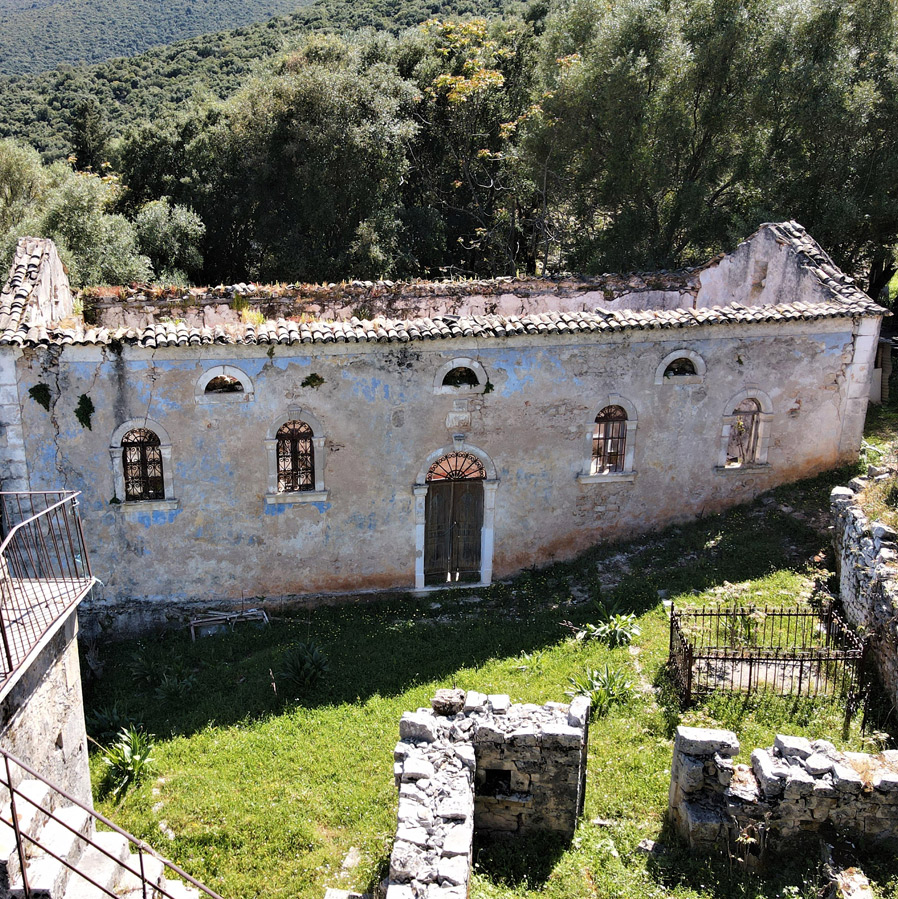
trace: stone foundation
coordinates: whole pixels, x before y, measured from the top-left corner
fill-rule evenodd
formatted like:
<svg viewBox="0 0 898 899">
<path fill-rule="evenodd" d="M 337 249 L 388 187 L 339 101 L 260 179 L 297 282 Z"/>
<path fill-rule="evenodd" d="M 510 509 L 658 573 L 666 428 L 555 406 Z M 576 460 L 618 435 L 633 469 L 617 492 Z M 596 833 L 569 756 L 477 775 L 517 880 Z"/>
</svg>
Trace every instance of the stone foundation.
<svg viewBox="0 0 898 899">
<path fill-rule="evenodd" d="M 898 750 L 873 754 L 837 752 L 829 741 L 778 735 L 772 748 L 752 751 L 751 766 L 732 762 L 740 750 L 736 734 L 723 730 L 677 727 L 669 797 L 669 824 L 692 848 L 702 851 L 722 850 L 748 829 L 757 835 L 762 847 L 776 852 L 791 849 L 811 837 L 836 834 L 867 845 L 874 844 L 893 851 L 898 850 Z"/>
<path fill-rule="evenodd" d="M 67 617 L 57 622 L 55 630 L 30 662 L 6 687 L 0 699 L 0 741 L 5 749 L 82 802 L 91 805 L 92 799 L 77 642 L 77 612 L 73 609 Z M 10 772 L 14 785 L 31 776 L 12 764 Z M 7 800 L 0 795 L 0 804 Z"/>
<path fill-rule="evenodd" d="M 506 695 L 486 695 L 471 691 L 439 691 L 431 709 L 405 713 L 400 722 L 400 740 L 394 752 L 394 772 L 399 793 L 398 824 L 391 860 L 387 899 L 464 899 L 470 882 L 472 838 L 493 839 L 548 831 L 571 838 L 583 806 L 590 703 L 586 697 L 575 698 L 571 704 L 512 705 Z"/>
<path fill-rule="evenodd" d="M 848 621 L 870 638 L 870 660 L 874 663 L 893 706 L 898 709 L 898 566 L 898 549 L 895 531 L 882 524 L 868 521 L 856 497 L 871 481 L 867 478 L 855 478 L 848 487 L 835 487 L 831 494 L 831 509 L 834 527 L 833 538 L 839 583 L 839 594 Z"/>
</svg>

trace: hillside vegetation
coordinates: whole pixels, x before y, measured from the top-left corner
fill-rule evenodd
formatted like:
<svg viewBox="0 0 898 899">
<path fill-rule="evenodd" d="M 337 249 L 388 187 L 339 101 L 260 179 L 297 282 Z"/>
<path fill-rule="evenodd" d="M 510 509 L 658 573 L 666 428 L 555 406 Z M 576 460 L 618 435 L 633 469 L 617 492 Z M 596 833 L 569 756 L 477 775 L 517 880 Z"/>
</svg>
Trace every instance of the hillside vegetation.
<svg viewBox="0 0 898 899">
<path fill-rule="evenodd" d="M 319 0 L 291 14 L 253 25 L 184 40 L 128 58 L 115 59 L 92 66 L 64 66 L 33 74 L 0 76 L 0 137 L 25 141 L 40 151 L 45 161 L 63 158 L 71 151 L 71 124 L 81 101 L 89 97 L 96 102 L 112 137 L 142 119 L 154 120 L 172 115 L 190 102 L 224 99 L 234 93 L 251 73 L 269 64 L 274 57 L 295 43 L 302 34 L 317 31 L 345 32 L 367 27 L 397 33 L 422 22 L 433 15 L 491 15 L 511 5 L 508 0 L 335 0 Z M 4 24 L 0 14 L 0 73 L 7 69 L 5 43 L 18 45 L 22 40 Z M 300 7 L 303 0 L 280 0 L 281 6 Z M 44 69 L 56 65 L 48 59 Z M 268 6 L 275 7 L 278 0 L 270 0 Z"/>
<path fill-rule="evenodd" d="M 767 221 L 797 219 L 874 298 L 895 274 L 898 239 L 898 12 L 892 0 L 796 0 L 786 6 L 777 0 L 644 0 L 531 2 L 497 10 L 497 0 L 444 3 L 330 0 L 289 18 L 95 69 L 55 73 L 56 84 L 22 102 L 22 78 L 1 96 L 38 125 L 15 133 L 35 143 L 45 136 L 43 161 L 70 153 L 79 176 L 58 160 L 50 170 L 35 152 L 0 141 L 0 254 L 8 257 L 17 236 L 27 232 L 56 239 L 77 281 L 175 277 L 199 283 L 335 281 L 347 278 L 446 277 L 667 269 L 702 263 Z M 368 22 L 393 29 L 345 30 Z"/>
<path fill-rule="evenodd" d="M 156 46 L 218 30 L 233 28 L 292 12 L 311 0 L 189 0 L 173 3 L 162 0 L 57 0 L 51 3 L 23 3 L 0 3 L 0 73 L 19 74 L 49 70 L 60 64 L 96 63 L 113 57 L 134 55 Z"/>
</svg>

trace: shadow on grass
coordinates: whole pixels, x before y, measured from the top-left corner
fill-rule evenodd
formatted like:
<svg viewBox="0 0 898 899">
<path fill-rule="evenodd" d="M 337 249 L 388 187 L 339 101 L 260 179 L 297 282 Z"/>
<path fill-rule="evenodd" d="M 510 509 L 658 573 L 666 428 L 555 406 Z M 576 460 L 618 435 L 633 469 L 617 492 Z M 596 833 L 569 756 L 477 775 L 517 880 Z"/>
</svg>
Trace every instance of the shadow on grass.
<svg viewBox="0 0 898 899">
<path fill-rule="evenodd" d="M 309 708 L 399 695 L 420 684 L 438 682 L 472 689 L 479 685 L 458 673 L 497 658 L 513 657 L 555 645 L 567 635 L 558 625 L 563 618 L 579 625 L 596 617 L 590 603 L 571 600 L 572 587 L 625 609 L 640 614 L 658 606 L 660 589 L 673 596 L 761 577 L 779 569 L 805 569 L 826 538 L 808 525 L 776 510 L 769 499 L 625 543 L 596 546 L 576 559 L 539 570 L 527 570 L 514 579 L 482 589 L 444 591 L 421 598 L 395 594 L 379 601 L 320 607 L 280 618 L 267 628 L 204 638 L 192 644 L 185 630 L 104 646 L 105 675 L 87 687 L 87 707 L 94 712 L 119 702 L 124 717 L 142 721 L 149 731 L 160 735 L 192 733 L 208 725 L 228 725 L 284 713 L 296 701 Z M 320 645 L 330 661 L 330 672 L 320 685 L 300 697 L 279 695 L 276 675 L 283 656 L 293 644 L 310 638 Z M 609 573 L 618 574 L 616 587 L 602 595 L 600 580 Z"/>
<path fill-rule="evenodd" d="M 723 853 L 712 855 L 696 853 L 678 839 L 665 824 L 658 839 L 664 850 L 650 857 L 647 864 L 647 872 L 657 884 L 672 892 L 691 891 L 715 899 L 749 899 L 793 897 L 797 899 L 810 899 L 822 895 L 823 879 L 819 865 L 809 868 L 807 855 L 779 858 L 762 872 L 754 872 L 744 869 L 738 861 Z"/>
<path fill-rule="evenodd" d="M 558 862 L 570 845 L 570 839 L 546 834 L 537 834 L 529 836 L 516 836 L 512 839 L 481 842 L 475 838 L 473 857 L 475 871 L 483 874 L 493 881 L 511 889 L 540 889 L 545 885 Z"/>
</svg>

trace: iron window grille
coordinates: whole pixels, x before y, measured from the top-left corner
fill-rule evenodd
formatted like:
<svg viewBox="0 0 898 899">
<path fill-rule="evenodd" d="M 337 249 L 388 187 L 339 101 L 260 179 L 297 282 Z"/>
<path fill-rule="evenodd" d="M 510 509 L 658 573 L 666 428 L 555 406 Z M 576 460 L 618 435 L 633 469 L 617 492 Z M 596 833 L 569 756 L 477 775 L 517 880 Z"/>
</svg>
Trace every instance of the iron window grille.
<svg viewBox="0 0 898 899">
<path fill-rule="evenodd" d="M 165 498 L 161 445 L 159 437 L 151 430 L 144 428 L 136 428 L 126 433 L 122 439 L 122 459 L 126 501 L 156 500 Z"/>
<path fill-rule="evenodd" d="M 484 479 L 486 475 L 482 463 L 475 455 L 465 452 L 448 453 L 439 458 L 430 468 L 426 477 L 427 482 L 447 480 Z"/>
<path fill-rule="evenodd" d="M 312 440 L 314 435 L 310 426 L 304 422 L 295 420 L 285 423 L 276 433 L 277 449 L 278 492 L 290 492 L 313 491 L 315 487 L 314 458 Z"/>
<path fill-rule="evenodd" d="M 596 422 L 593 434 L 592 461 L 591 475 L 624 471 L 626 445 L 627 413 L 622 407 L 615 405 L 603 408 L 596 417 Z"/>
</svg>

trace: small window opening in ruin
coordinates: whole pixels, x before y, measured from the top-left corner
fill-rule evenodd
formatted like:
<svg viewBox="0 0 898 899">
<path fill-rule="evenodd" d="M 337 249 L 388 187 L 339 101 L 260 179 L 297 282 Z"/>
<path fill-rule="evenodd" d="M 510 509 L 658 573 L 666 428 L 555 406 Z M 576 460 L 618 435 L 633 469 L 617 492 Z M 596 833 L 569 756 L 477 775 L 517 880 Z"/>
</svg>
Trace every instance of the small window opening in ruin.
<svg viewBox="0 0 898 899">
<path fill-rule="evenodd" d="M 730 435 L 728 443 L 726 465 L 735 467 L 756 462 L 758 455 L 761 407 L 757 400 L 748 398 L 742 401 L 733 411 L 734 420 L 731 425 Z"/>
<path fill-rule="evenodd" d="M 461 366 L 452 369 L 445 375 L 442 382 L 442 386 L 447 387 L 462 388 L 464 387 L 475 388 L 479 386 L 479 382 L 476 373 L 470 368 Z"/>
<path fill-rule="evenodd" d="M 686 376 L 693 376 L 697 374 L 696 368 L 692 360 L 685 357 L 673 360 L 666 368 L 664 374 L 664 378 L 672 378 Z"/>
<path fill-rule="evenodd" d="M 626 446 L 627 412 L 617 404 L 603 408 L 596 417 L 593 438 L 591 474 L 600 474 L 624 471 Z"/>
<path fill-rule="evenodd" d="M 206 386 L 204 392 L 206 394 L 244 393 L 244 386 L 238 378 L 227 375 L 221 375 L 212 378 Z"/>
<path fill-rule="evenodd" d="M 145 428 L 135 428 L 122 437 L 122 460 L 126 501 L 138 501 L 164 499 L 163 466 L 160 439 L 153 431 Z"/>
<path fill-rule="evenodd" d="M 511 770 L 505 770 L 487 769 L 484 773 L 484 781 L 479 791 L 482 796 L 491 796 L 510 795 L 512 791 L 511 788 Z"/>
</svg>

